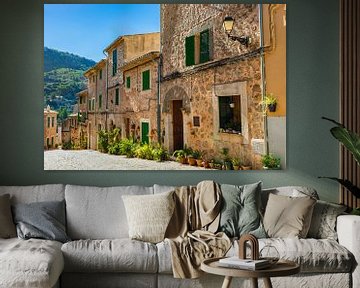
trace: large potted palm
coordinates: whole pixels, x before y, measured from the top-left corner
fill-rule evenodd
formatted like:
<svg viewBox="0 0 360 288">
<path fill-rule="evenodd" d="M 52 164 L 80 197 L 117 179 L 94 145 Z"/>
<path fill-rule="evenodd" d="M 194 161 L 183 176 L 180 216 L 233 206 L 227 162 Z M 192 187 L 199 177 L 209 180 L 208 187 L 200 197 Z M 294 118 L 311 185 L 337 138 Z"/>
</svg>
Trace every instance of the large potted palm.
<svg viewBox="0 0 360 288">
<path fill-rule="evenodd" d="M 354 158 L 358 165 L 360 165 L 360 136 L 354 132 L 349 130 L 342 124 L 331 119 L 324 117 L 321 118 L 336 124 L 336 126 L 330 129 L 331 134 L 339 141 L 351 152 Z M 318 177 L 321 178 L 327 178 L 338 182 L 353 194 L 357 199 L 360 198 L 360 187 L 355 186 L 349 179 L 343 179 L 335 177 Z M 356 207 L 352 213 L 355 214 L 360 215 L 360 207 Z"/>
</svg>

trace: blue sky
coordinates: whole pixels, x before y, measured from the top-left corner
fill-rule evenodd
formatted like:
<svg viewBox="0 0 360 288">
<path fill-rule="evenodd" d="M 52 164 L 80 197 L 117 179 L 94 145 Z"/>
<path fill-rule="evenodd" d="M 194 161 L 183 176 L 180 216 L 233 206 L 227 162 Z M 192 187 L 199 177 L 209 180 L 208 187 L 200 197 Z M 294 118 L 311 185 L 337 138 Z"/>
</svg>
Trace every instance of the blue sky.
<svg viewBox="0 0 360 288">
<path fill-rule="evenodd" d="M 44 4 L 44 46 L 51 48 L 76 54 L 93 60 L 98 61 L 104 58 L 103 49 L 116 39 L 120 35 L 134 34 L 152 32 L 159 32 L 160 28 L 160 4 Z"/>
</svg>

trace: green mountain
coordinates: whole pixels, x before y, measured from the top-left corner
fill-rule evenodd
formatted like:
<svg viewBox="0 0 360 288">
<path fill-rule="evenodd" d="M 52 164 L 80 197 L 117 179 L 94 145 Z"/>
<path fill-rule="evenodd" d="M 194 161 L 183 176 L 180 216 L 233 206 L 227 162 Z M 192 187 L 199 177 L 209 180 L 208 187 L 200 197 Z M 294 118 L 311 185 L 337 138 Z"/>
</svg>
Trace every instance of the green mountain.
<svg viewBox="0 0 360 288">
<path fill-rule="evenodd" d="M 86 88 L 86 80 L 83 74 L 85 71 L 96 64 L 94 61 L 72 54 L 51 49 L 44 47 L 44 106 L 50 105 L 51 109 L 58 110 L 62 107 L 65 107 L 68 112 L 72 112 L 74 104 L 76 104 L 76 94 Z"/>
</svg>

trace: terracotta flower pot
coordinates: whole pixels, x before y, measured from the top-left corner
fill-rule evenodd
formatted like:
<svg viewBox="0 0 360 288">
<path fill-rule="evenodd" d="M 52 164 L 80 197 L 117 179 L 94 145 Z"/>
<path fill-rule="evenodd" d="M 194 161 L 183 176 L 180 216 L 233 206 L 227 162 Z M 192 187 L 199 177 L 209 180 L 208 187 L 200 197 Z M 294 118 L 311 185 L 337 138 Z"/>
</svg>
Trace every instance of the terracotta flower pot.
<svg viewBox="0 0 360 288">
<path fill-rule="evenodd" d="M 188 159 L 188 164 L 192 166 L 196 166 L 197 164 L 196 159 L 194 157 L 190 156 L 186 159 Z"/>
<path fill-rule="evenodd" d="M 196 162 L 198 167 L 202 167 L 203 165 L 203 160 L 201 159 L 196 159 Z"/>
</svg>

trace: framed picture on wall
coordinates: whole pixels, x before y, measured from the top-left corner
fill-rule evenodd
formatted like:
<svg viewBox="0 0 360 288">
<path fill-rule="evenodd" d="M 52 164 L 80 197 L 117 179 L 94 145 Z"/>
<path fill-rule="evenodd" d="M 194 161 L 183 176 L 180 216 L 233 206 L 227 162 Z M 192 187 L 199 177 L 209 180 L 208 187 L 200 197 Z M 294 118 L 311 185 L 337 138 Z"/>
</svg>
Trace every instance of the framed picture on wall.
<svg viewBox="0 0 360 288">
<path fill-rule="evenodd" d="M 284 169 L 286 164 L 286 4 L 44 4 L 44 170 L 192 170 L 196 171 L 235 170 Z"/>
</svg>

